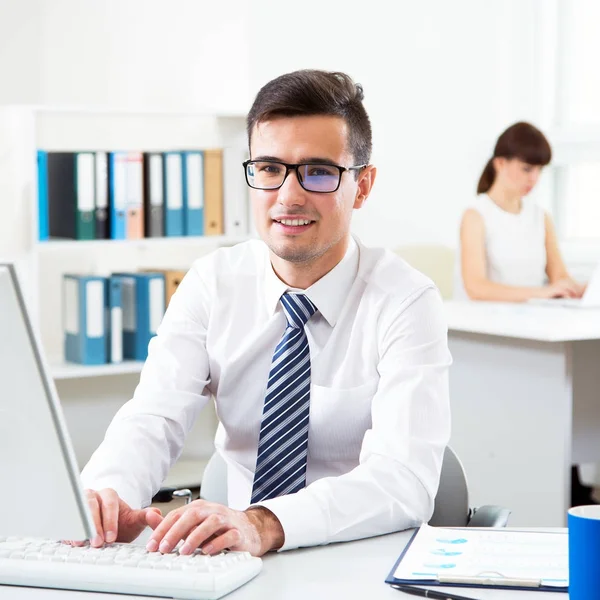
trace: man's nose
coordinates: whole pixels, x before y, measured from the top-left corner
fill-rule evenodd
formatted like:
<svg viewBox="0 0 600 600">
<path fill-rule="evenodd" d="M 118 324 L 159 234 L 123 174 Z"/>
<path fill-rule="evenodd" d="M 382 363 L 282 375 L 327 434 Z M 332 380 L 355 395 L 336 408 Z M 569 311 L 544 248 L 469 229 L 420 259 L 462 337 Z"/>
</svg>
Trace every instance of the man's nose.
<svg viewBox="0 0 600 600">
<path fill-rule="evenodd" d="M 304 205 L 306 198 L 306 192 L 301 186 L 295 169 L 290 169 L 284 182 L 278 191 L 278 203 L 288 206 L 297 205 Z"/>
</svg>

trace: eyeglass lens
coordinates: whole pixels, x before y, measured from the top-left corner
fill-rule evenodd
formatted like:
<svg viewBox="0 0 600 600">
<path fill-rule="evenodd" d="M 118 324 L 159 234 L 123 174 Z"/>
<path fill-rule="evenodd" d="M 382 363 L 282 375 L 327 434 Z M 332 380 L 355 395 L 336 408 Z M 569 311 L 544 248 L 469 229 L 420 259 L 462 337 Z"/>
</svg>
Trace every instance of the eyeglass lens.
<svg viewBox="0 0 600 600">
<path fill-rule="evenodd" d="M 335 166 L 324 164 L 303 164 L 298 167 L 298 175 L 299 181 L 303 188 L 308 191 L 323 192 L 330 192 L 335 190 L 338 186 L 341 173 L 339 169 Z M 282 185 L 286 175 L 286 166 L 278 163 L 257 161 L 248 164 L 247 168 L 248 180 L 251 186 L 260 189 L 276 189 Z"/>
</svg>

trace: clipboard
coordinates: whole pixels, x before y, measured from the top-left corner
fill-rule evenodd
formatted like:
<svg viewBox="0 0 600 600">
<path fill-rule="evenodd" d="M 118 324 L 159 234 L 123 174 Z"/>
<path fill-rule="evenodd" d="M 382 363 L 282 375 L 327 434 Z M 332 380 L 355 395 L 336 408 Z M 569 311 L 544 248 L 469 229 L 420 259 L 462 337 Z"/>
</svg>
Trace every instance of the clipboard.
<svg viewBox="0 0 600 600">
<path fill-rule="evenodd" d="M 392 568 L 385 581 L 389 584 L 429 586 L 441 585 L 445 586 L 557 592 L 568 592 L 568 532 L 545 532 L 496 528 L 441 528 L 422 525 L 414 533 Z M 536 562 L 551 565 L 546 567 L 539 566 Z"/>
</svg>

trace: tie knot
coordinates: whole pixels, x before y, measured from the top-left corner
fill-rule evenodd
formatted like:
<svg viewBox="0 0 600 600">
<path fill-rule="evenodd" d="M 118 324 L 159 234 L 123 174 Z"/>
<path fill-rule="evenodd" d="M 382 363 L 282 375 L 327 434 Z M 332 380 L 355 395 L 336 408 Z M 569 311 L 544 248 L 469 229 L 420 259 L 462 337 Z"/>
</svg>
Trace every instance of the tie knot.
<svg viewBox="0 0 600 600">
<path fill-rule="evenodd" d="M 282 295 L 281 300 L 282 306 L 289 326 L 293 328 L 302 328 L 311 316 L 316 312 L 317 308 L 305 294 L 292 293 L 288 292 Z"/>
</svg>

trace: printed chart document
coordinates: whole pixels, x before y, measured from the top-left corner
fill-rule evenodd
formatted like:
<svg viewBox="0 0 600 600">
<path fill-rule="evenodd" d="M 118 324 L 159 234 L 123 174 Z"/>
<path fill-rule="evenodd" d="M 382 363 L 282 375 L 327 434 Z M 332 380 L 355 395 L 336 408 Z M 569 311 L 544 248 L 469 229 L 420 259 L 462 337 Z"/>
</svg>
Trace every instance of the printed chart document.
<svg viewBox="0 0 600 600">
<path fill-rule="evenodd" d="M 417 531 L 385 581 L 391 583 L 420 584 L 424 585 L 441 584 L 547 589 L 551 591 L 568 591 L 568 533 L 511 530 L 503 528 L 471 529 L 467 528 L 439 528 L 423 525 Z"/>
</svg>

